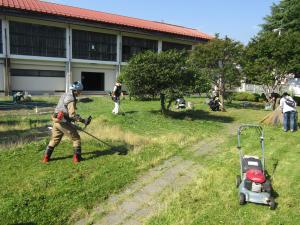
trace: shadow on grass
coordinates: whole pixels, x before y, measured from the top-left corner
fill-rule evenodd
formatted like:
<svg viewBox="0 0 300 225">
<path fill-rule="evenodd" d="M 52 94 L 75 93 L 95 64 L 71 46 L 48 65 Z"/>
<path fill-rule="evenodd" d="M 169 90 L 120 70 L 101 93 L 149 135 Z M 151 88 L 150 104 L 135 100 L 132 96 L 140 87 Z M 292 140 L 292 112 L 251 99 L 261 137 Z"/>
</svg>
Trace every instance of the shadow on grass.
<svg viewBox="0 0 300 225">
<path fill-rule="evenodd" d="M 129 114 L 133 114 L 139 112 L 137 111 L 131 110 L 133 111 L 120 111 L 120 113 Z"/>
<path fill-rule="evenodd" d="M 84 158 L 83 161 L 91 160 L 102 156 L 118 154 L 116 155 L 127 155 L 129 150 L 133 147 L 129 145 L 120 145 L 118 146 L 113 146 L 105 150 L 84 151 L 83 150 L 82 157 Z M 67 155 L 69 156 L 57 157 L 51 158 L 51 161 L 63 160 L 72 158 L 74 156 L 72 155 Z"/>
<path fill-rule="evenodd" d="M 19 223 L 7 224 L 10 225 L 37 225 L 37 223 L 30 222 L 26 222 L 24 223 Z"/>
<path fill-rule="evenodd" d="M 49 131 L 47 127 L 45 126 L 41 127 L 40 127 L 32 129 L 18 130 L 0 131 L 0 149 L 3 145 L 3 147 L 16 143 L 21 142 L 27 143 L 28 142 L 39 140 L 45 137 L 49 136 Z"/>
<path fill-rule="evenodd" d="M 85 98 L 80 98 L 79 101 L 81 103 L 88 103 L 93 102 L 93 99 L 92 99 L 88 97 L 83 97 Z"/>
<path fill-rule="evenodd" d="M 9 120 L 5 121 L 0 121 L 0 127 L 1 125 L 4 126 L 2 125 L 11 126 L 20 125 L 22 122 L 19 120 Z"/>
<path fill-rule="evenodd" d="M 29 119 L 27 120 L 22 120 L 24 121 L 18 120 L 14 120 L 0 121 L 0 125 L 14 126 L 18 125 L 25 124 L 27 123 L 30 128 L 36 128 L 38 124 L 46 124 L 51 122 L 50 119 Z"/>
<path fill-rule="evenodd" d="M 248 102 L 236 102 L 232 103 L 226 103 L 225 106 L 230 108 L 241 109 L 249 109 L 258 110 L 262 110 L 264 109 L 264 105 L 263 104 Z"/>
<path fill-rule="evenodd" d="M 15 104 L 11 101 L 1 101 L 0 104 L 0 110 L 6 111 L 11 110 L 16 110 L 27 109 L 32 110 L 36 108 L 37 107 L 41 108 L 42 107 L 54 107 L 56 104 L 45 101 L 40 101 L 28 102 L 24 102 L 17 104 Z"/>
<path fill-rule="evenodd" d="M 220 122 L 225 123 L 230 123 L 234 121 L 235 120 L 231 117 L 222 115 L 222 112 L 209 112 L 202 110 L 188 110 L 186 111 L 180 111 L 176 112 L 174 111 L 170 111 L 166 112 L 166 116 L 171 118 L 174 119 L 186 120 L 190 121 L 197 120 L 204 120 Z M 154 110 L 150 112 L 156 114 L 161 113 L 161 111 Z"/>
<path fill-rule="evenodd" d="M 270 175 L 269 173 L 266 169 L 265 171 L 265 175 L 267 179 L 271 181 L 271 184 L 272 184 L 272 178 L 274 175 L 277 169 L 279 162 L 279 160 L 277 159 L 270 159 L 274 161 L 272 167 L 272 171 Z M 275 199 L 279 197 L 279 196 L 278 192 L 275 191 L 271 185 L 272 189 L 271 187 L 271 196 Z M 278 204 L 276 201 L 275 204 L 275 210 L 278 206 Z"/>
</svg>

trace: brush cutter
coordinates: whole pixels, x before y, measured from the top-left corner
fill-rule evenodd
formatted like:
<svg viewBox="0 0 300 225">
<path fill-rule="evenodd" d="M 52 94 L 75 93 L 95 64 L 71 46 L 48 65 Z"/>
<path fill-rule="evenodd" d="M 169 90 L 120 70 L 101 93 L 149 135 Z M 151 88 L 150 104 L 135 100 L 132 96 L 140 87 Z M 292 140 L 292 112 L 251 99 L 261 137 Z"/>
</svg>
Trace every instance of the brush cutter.
<svg viewBox="0 0 300 225">
<path fill-rule="evenodd" d="M 271 210 L 275 209 L 276 205 L 274 199 L 271 195 L 272 191 L 271 181 L 266 175 L 265 165 L 264 148 L 264 142 L 263 129 L 261 126 L 253 125 L 244 125 L 239 127 L 238 132 L 238 148 L 240 155 L 240 175 L 237 176 L 236 181 L 236 186 L 239 190 L 239 199 L 240 205 L 244 205 L 247 202 L 251 202 L 261 204 L 269 205 Z M 253 128 L 257 130 L 260 134 L 260 142 L 262 154 L 261 160 L 256 156 L 244 155 L 241 146 L 240 138 L 242 130 L 249 128 Z"/>
<path fill-rule="evenodd" d="M 113 146 L 101 140 L 95 136 L 88 132 L 83 129 L 85 128 L 82 128 L 76 125 L 74 125 L 77 130 L 82 132 L 88 135 L 98 141 L 104 144 L 109 147 L 113 148 Z"/>
<path fill-rule="evenodd" d="M 90 133 L 84 130 L 86 129 L 86 128 L 90 123 L 92 119 L 92 117 L 90 116 L 85 120 L 85 124 L 84 122 L 85 126 L 83 128 L 77 125 L 72 123 L 72 125 L 75 129 L 84 133 L 88 135 L 93 138 L 99 142 L 102 142 L 100 143 L 104 144 L 109 147 L 113 148 L 113 146 L 101 140 L 95 136 Z M 51 131 L 53 128 L 50 126 L 46 127 Z"/>
<path fill-rule="evenodd" d="M 86 120 L 84 128 L 81 127 L 77 125 L 73 124 L 73 125 L 77 130 L 82 132 L 88 135 L 98 141 L 112 148 L 113 146 L 101 140 L 95 136 L 90 133 L 84 130 L 86 129 L 86 128 L 90 123 L 92 119 L 92 118 L 90 115 Z"/>
<path fill-rule="evenodd" d="M 121 115 L 125 116 L 126 115 L 124 110 L 123 109 L 122 105 L 121 107 L 121 102 L 119 102 L 119 110 L 121 111 Z"/>
</svg>

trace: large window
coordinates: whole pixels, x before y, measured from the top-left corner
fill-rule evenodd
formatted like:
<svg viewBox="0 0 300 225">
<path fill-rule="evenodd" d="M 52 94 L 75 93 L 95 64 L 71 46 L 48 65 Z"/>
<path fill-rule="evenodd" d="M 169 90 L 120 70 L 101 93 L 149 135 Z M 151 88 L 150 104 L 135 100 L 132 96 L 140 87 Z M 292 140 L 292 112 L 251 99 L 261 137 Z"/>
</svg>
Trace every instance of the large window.
<svg viewBox="0 0 300 225">
<path fill-rule="evenodd" d="M 116 61 L 117 55 L 117 37 L 118 36 L 114 35 L 92 32 L 76 30 L 72 30 L 73 47 L 72 48 L 73 58 L 80 59 L 96 60 L 107 61 Z"/>
<path fill-rule="evenodd" d="M 64 28 L 60 28 L 48 26 L 17 22 L 10 21 L 10 50 L 12 54 L 23 55 L 37 56 L 52 57 L 66 57 L 66 31 Z"/>
<path fill-rule="evenodd" d="M 65 77 L 65 71 L 61 71 L 43 70 L 39 70 L 21 69 L 11 69 L 11 76 L 19 76 L 42 77 Z"/>
<path fill-rule="evenodd" d="M 190 45 L 181 44 L 177 43 L 169 42 L 163 42 L 162 45 L 162 51 L 175 50 L 191 50 L 192 48 L 192 46 Z"/>
<path fill-rule="evenodd" d="M 129 37 L 123 36 L 122 41 L 122 61 L 125 62 L 129 60 L 133 55 L 149 50 L 156 52 L 157 52 L 158 48 L 158 41 L 152 40 L 142 39 Z"/>
</svg>

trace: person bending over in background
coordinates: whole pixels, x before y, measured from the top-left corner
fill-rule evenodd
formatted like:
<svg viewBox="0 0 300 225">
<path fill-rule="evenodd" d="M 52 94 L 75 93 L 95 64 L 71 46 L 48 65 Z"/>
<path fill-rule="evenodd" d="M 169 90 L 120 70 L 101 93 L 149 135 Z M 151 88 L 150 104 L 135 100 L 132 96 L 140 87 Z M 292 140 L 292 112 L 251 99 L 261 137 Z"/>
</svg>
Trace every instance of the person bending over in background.
<svg viewBox="0 0 300 225">
<path fill-rule="evenodd" d="M 291 132 L 295 132 L 293 131 L 297 130 L 297 123 L 296 118 L 297 116 L 296 103 L 292 97 L 286 92 L 282 95 L 282 97 L 280 101 L 280 107 L 282 111 L 283 115 L 283 128 L 286 133 L 289 130 L 291 130 Z"/>
<path fill-rule="evenodd" d="M 216 96 L 212 99 L 211 99 L 209 103 L 208 103 L 212 111 L 220 111 L 220 106 L 222 106 L 222 105 L 218 97 L 219 96 Z"/>
</svg>

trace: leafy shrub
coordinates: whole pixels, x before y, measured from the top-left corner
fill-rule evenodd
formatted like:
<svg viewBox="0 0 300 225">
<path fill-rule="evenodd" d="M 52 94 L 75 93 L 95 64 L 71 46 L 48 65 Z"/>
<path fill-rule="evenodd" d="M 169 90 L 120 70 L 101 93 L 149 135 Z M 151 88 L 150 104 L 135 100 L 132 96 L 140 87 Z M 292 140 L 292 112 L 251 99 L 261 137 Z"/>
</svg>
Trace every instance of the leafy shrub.
<svg viewBox="0 0 300 225">
<path fill-rule="evenodd" d="M 300 107 L 300 96 L 294 96 L 293 98 L 296 102 L 298 107 L 299 105 Z"/>
<path fill-rule="evenodd" d="M 235 93 L 231 92 L 226 92 L 224 96 L 225 100 L 229 103 L 232 103 L 234 96 Z"/>
<path fill-rule="evenodd" d="M 245 101 L 254 102 L 258 102 L 260 98 L 260 95 L 255 93 L 239 92 L 237 93 L 233 93 L 233 95 L 232 99 L 238 101 Z"/>
<path fill-rule="evenodd" d="M 267 97 L 266 97 L 265 93 L 262 93 L 259 100 L 260 102 L 267 101 Z"/>
</svg>

